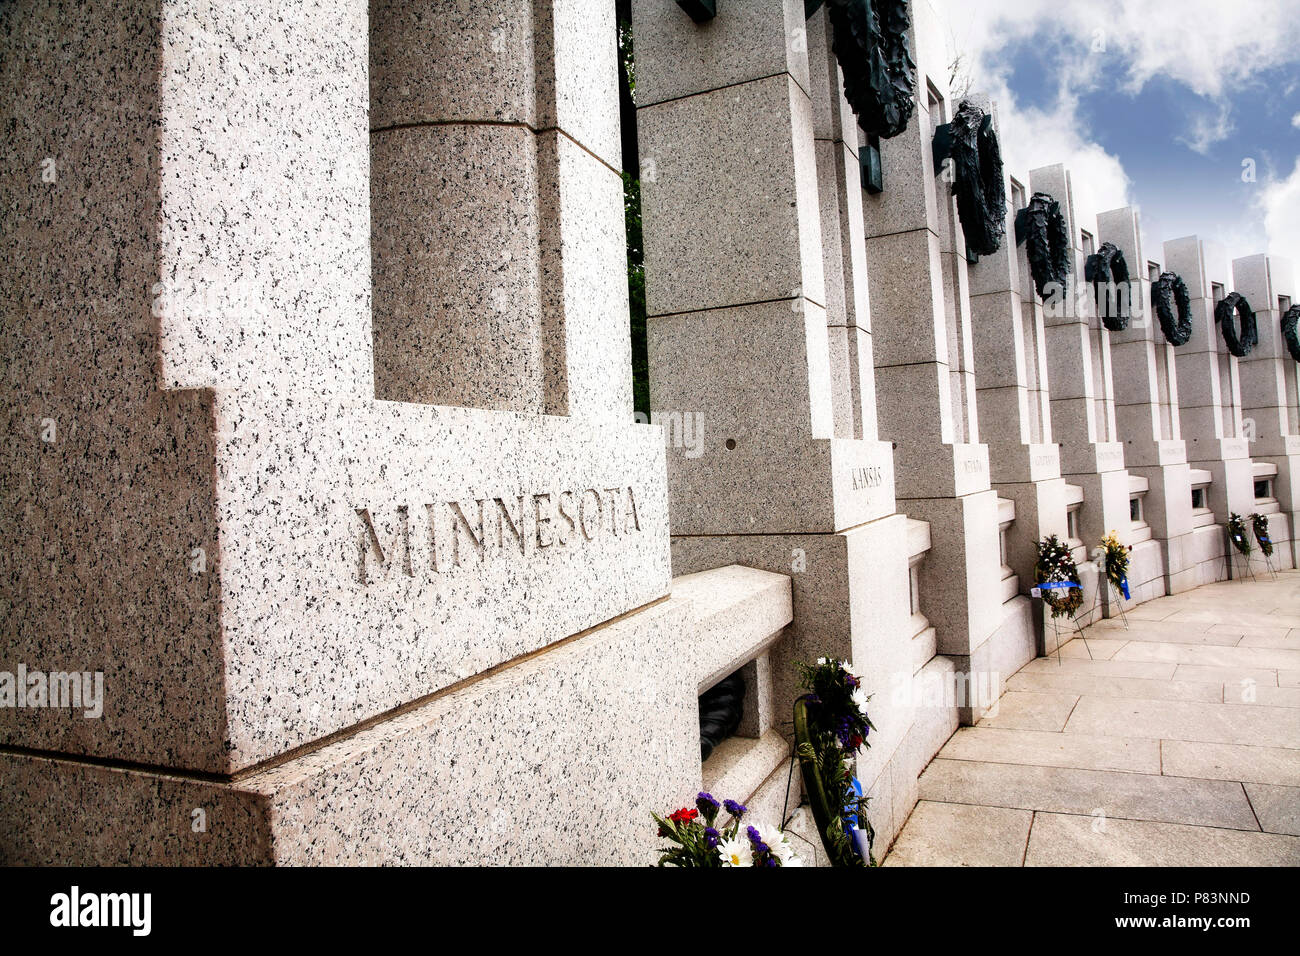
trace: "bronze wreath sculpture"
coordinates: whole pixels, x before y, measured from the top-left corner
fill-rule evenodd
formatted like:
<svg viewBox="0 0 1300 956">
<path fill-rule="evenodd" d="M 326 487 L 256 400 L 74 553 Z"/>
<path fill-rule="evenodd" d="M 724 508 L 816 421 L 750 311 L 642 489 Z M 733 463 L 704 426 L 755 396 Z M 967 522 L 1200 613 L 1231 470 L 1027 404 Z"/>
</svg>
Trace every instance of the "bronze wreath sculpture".
<svg viewBox="0 0 1300 956">
<path fill-rule="evenodd" d="M 1255 316 L 1246 299 L 1239 293 L 1231 292 L 1215 306 L 1214 319 L 1220 326 L 1224 341 L 1230 353 L 1239 358 L 1244 357 L 1250 353 L 1258 342 L 1258 331 Z M 1240 321 L 1240 331 L 1234 325 L 1234 314 Z"/>
<path fill-rule="evenodd" d="M 885 138 L 896 136 L 906 128 L 915 108 L 916 65 L 909 52 L 907 32 L 911 25 L 905 0 L 825 0 L 832 29 L 832 49 L 843 72 L 845 96 L 857 117 L 859 126 L 865 133 Z"/>
<path fill-rule="evenodd" d="M 1130 317 L 1128 286 L 1130 279 L 1129 269 L 1122 251 L 1112 243 L 1105 242 L 1097 252 L 1089 256 L 1085 264 L 1085 279 L 1092 284 L 1097 311 L 1105 328 L 1111 331 L 1121 331 L 1128 328 Z M 1126 287 L 1123 295 L 1117 293 L 1121 285 Z"/>
<path fill-rule="evenodd" d="M 1190 296 L 1186 284 L 1178 274 L 1171 272 L 1163 272 L 1151 287 L 1151 305 L 1156 314 L 1166 340 L 1175 347 L 1185 344 L 1190 338 L 1193 332 L 1190 314 Z"/>
<path fill-rule="evenodd" d="M 1297 333 L 1297 325 L 1300 320 L 1300 305 L 1293 305 L 1281 316 L 1281 329 L 1288 352 L 1295 361 L 1300 362 L 1300 337 Z"/>
<path fill-rule="evenodd" d="M 699 719 L 701 742 L 701 759 L 706 760 L 719 743 L 735 733 L 743 717 L 744 682 L 742 673 L 737 671 L 724 679 L 699 697 Z"/>
<path fill-rule="evenodd" d="M 936 129 L 933 146 L 936 172 L 944 158 L 952 159 L 954 175 L 953 188 L 967 246 L 976 255 L 990 255 L 998 250 L 1005 234 L 1006 200 L 1000 145 L 992 123 L 992 117 L 968 101 L 962 101 L 951 122 Z"/>
<path fill-rule="evenodd" d="M 1067 277 L 1071 271 L 1072 246 L 1068 226 L 1059 204 L 1049 193 L 1035 192 L 1027 207 L 1019 212 L 1016 219 L 1016 244 L 1025 243 L 1030 272 L 1040 299 L 1049 298 L 1049 285 L 1056 285 L 1064 294 Z"/>
</svg>

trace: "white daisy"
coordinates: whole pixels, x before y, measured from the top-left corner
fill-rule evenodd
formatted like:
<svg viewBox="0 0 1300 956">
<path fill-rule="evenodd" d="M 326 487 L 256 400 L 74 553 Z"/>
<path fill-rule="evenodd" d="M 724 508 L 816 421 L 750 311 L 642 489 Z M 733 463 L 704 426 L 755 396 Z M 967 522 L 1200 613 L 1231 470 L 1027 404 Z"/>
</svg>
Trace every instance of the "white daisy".
<svg viewBox="0 0 1300 956">
<path fill-rule="evenodd" d="M 720 842 L 718 849 L 724 867 L 752 867 L 752 849 L 747 839 L 737 837 Z"/>
<path fill-rule="evenodd" d="M 851 695 L 851 699 L 855 707 L 862 713 L 866 713 L 867 710 L 868 698 L 860 684 L 859 687 L 855 688 Z"/>
<path fill-rule="evenodd" d="M 759 831 L 760 838 L 771 850 L 774 856 L 784 865 L 790 865 L 788 861 L 795 858 L 793 848 L 784 832 L 776 827 L 764 824 L 757 824 L 755 828 Z"/>
</svg>

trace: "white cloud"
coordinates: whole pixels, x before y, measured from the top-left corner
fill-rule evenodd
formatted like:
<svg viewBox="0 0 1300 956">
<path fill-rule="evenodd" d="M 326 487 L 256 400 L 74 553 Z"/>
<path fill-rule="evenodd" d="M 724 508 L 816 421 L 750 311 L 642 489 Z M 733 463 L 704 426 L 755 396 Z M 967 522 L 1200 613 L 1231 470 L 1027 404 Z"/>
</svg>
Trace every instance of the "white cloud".
<svg viewBox="0 0 1300 956">
<path fill-rule="evenodd" d="M 1212 0 L 930 0 L 949 25 L 952 46 L 964 57 L 975 90 L 985 90 L 998 102 L 1004 152 L 1013 172 L 1060 161 L 1072 169 L 1076 209 L 1082 217 L 1136 201 L 1120 160 L 1100 146 L 1078 114 L 1078 95 L 1109 86 L 1133 94 L 1154 78 L 1171 79 L 1207 101 L 1208 111 L 1189 116 L 1184 145 L 1202 154 L 1233 133 L 1231 98 L 1262 71 L 1296 61 L 1300 43 L 1300 17 L 1295 16 L 1294 0 L 1264 0 L 1228 4 Z M 1259 197 L 1238 223 L 1205 223 L 1204 233 L 1221 235 L 1234 257 L 1258 252 L 1266 234 L 1269 251 L 1300 263 L 1300 160 L 1287 178 L 1259 181 Z M 1009 87 L 1012 65 L 1006 50 L 1032 43 L 1058 56 L 1059 94 L 1052 104 L 1035 110 L 1021 107 Z M 1291 122 L 1300 129 L 1300 112 Z"/>
<path fill-rule="evenodd" d="M 1178 137 L 1179 141 L 1202 155 L 1208 154 L 1211 146 L 1223 141 L 1234 131 L 1231 115 L 1230 105 L 1226 102 L 1222 102 L 1214 115 L 1201 114 L 1191 118 L 1191 128 L 1187 135 Z"/>
<path fill-rule="evenodd" d="M 1296 158 L 1296 164 L 1288 176 L 1262 184 L 1263 190 L 1258 204 L 1262 210 L 1269 252 L 1290 259 L 1293 266 L 1300 265 L 1300 158 Z M 1283 293 L 1300 299 L 1300 292 L 1293 284 L 1289 289 L 1278 289 Z"/>
<path fill-rule="evenodd" d="M 1184 85 L 1201 96 L 1216 99 L 1250 79 L 1260 71 L 1293 61 L 1300 38 L 1300 17 L 1295 16 L 1294 0 L 1254 0 L 1248 3 L 1224 3 L 1218 0 L 1049 0 L 931 0 L 949 18 L 957 48 L 986 59 L 984 67 L 993 67 L 992 57 L 1007 45 L 1036 37 L 1059 41 L 1068 52 L 1063 66 L 1079 69 L 1089 78 L 1107 77 L 1134 92 L 1154 76 L 1166 77 Z"/>
</svg>

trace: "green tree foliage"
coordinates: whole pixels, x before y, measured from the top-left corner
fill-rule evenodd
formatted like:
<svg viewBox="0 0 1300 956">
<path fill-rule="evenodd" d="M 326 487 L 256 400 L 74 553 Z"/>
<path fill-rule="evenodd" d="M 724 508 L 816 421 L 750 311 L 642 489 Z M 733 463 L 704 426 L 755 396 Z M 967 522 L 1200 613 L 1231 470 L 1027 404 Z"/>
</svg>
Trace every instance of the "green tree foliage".
<svg viewBox="0 0 1300 956">
<path fill-rule="evenodd" d="M 624 193 L 628 284 L 629 288 L 631 349 L 634 409 L 648 416 L 650 409 L 643 240 L 640 179 L 631 170 L 637 169 L 637 156 L 625 156 L 622 176 Z M 634 125 L 636 121 L 634 108 L 635 82 L 631 23 L 625 19 L 619 22 L 618 37 L 620 60 L 630 100 L 621 111 L 621 123 Z M 624 143 L 629 142 L 630 137 L 624 136 Z"/>
</svg>

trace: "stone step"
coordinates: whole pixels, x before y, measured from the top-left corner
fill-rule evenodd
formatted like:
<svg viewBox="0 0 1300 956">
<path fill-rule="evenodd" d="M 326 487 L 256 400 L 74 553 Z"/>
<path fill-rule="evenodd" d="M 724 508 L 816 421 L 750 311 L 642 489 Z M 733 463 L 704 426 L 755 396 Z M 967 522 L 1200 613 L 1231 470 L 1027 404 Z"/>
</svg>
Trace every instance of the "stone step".
<svg viewBox="0 0 1300 956">
<path fill-rule="evenodd" d="M 697 624 L 696 639 L 687 651 L 695 656 L 692 671 L 700 675 L 700 691 L 705 690 L 755 657 L 773 643 L 793 617 L 791 580 L 788 576 L 739 565 L 728 566 L 676 577 L 672 579 L 672 597 L 692 604 Z"/>
</svg>

